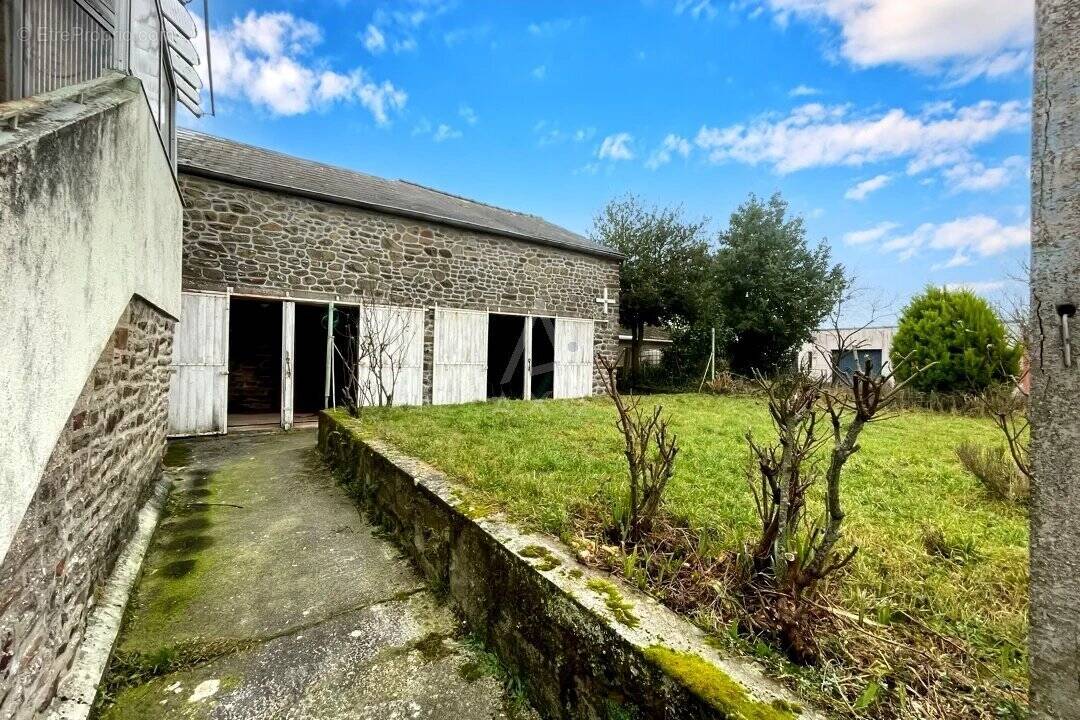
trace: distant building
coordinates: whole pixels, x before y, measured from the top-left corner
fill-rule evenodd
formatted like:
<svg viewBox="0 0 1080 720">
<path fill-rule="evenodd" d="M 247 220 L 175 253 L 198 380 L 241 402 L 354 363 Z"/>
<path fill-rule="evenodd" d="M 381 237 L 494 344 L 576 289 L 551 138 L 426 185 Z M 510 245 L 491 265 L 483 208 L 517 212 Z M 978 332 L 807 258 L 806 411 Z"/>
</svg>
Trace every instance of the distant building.
<svg viewBox="0 0 1080 720">
<path fill-rule="evenodd" d="M 862 327 L 819 329 L 814 333 L 812 340 L 803 344 L 798 357 L 798 366 L 816 376 L 832 381 L 834 367 L 849 375 L 853 373 L 857 366 L 863 366 L 869 360 L 873 374 L 878 375 L 890 372 L 890 354 L 896 327 L 891 326 Z M 846 348 L 841 356 L 839 349 L 840 343 Z"/>
<path fill-rule="evenodd" d="M 641 353 L 641 365 L 657 365 L 661 362 L 664 351 L 671 346 L 673 342 L 669 332 L 665 329 L 648 325 L 645 329 Z M 620 326 L 618 339 L 619 343 L 619 367 L 629 365 L 629 358 L 632 346 L 632 329 Z"/>
</svg>

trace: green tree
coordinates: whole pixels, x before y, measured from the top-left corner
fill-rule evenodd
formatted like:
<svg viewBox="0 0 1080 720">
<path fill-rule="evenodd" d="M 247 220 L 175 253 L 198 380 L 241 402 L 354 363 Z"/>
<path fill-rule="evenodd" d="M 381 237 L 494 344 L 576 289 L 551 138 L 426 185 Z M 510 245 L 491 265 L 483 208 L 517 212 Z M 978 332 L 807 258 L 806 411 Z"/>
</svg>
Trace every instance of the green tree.
<svg viewBox="0 0 1080 720">
<path fill-rule="evenodd" d="M 592 234 L 595 239 L 621 252 L 625 256 L 620 270 L 620 320 L 632 332 L 631 378 L 639 378 L 641 348 L 646 324 L 663 326 L 678 321 L 688 323 L 696 321 L 702 313 L 715 311 L 711 295 L 710 256 L 702 232 L 706 222 L 691 222 L 684 219 L 680 208 L 645 207 L 634 195 L 610 201 L 595 220 Z"/>
<path fill-rule="evenodd" d="M 911 300 L 902 312 L 898 328 L 892 344 L 891 357 L 898 379 L 904 380 L 918 368 L 927 368 L 910 382 L 912 388 L 924 391 L 980 391 L 1018 374 L 1022 348 L 1008 338 L 1003 322 L 984 299 L 967 290 L 949 290 L 931 286 Z"/>
<path fill-rule="evenodd" d="M 756 369 L 767 373 L 792 364 L 799 345 L 807 339 L 836 302 L 847 284 L 843 266 L 831 264 L 830 249 L 824 240 L 812 248 L 808 245 L 803 220 L 800 216 L 788 216 L 788 203 L 777 192 L 766 202 L 752 195 L 731 215 L 728 228 L 720 233 L 714 266 L 717 297 L 727 326 L 725 352 L 732 370 L 745 375 Z"/>
</svg>

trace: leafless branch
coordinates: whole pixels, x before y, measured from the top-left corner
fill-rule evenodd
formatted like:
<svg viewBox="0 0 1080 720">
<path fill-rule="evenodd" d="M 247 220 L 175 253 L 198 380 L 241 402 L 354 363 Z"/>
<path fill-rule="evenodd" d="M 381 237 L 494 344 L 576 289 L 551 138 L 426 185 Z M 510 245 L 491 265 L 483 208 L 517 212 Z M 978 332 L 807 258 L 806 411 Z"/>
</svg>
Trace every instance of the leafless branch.
<svg viewBox="0 0 1080 720">
<path fill-rule="evenodd" d="M 636 542 L 647 531 L 659 511 L 663 493 L 674 472 L 674 464 L 678 451 L 677 438 L 669 429 L 666 421 L 662 417 L 662 407 L 658 405 L 649 413 L 644 412 L 637 396 L 624 397 L 617 388 L 616 366 L 604 355 L 597 355 L 596 360 L 606 392 L 615 406 L 618 416 L 616 424 L 624 439 L 624 453 L 628 464 L 629 482 L 628 505 L 625 518 L 620 518 L 620 533 L 623 541 Z"/>
</svg>

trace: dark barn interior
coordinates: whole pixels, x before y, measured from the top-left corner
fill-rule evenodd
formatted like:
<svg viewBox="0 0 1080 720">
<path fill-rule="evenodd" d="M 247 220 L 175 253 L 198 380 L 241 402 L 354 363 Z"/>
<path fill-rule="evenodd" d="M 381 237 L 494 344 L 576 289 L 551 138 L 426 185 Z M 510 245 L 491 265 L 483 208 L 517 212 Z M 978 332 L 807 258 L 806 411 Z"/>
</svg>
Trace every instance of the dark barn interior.
<svg viewBox="0 0 1080 720">
<path fill-rule="evenodd" d="M 334 305 L 334 350 L 332 376 L 331 402 L 336 406 L 343 406 L 348 386 L 356 382 L 355 369 L 358 362 L 359 321 L 360 313 L 358 307 Z"/>
<path fill-rule="evenodd" d="M 522 399 L 524 395 L 525 361 L 525 334 L 526 318 L 522 316 L 489 314 L 488 343 L 487 398 L 509 398 Z"/>
<path fill-rule="evenodd" d="M 294 394 L 293 398 L 294 416 L 315 414 L 324 408 L 326 368 L 327 330 L 328 306 L 297 303 L 295 307 L 295 328 L 293 380 Z"/>
<path fill-rule="evenodd" d="M 532 322 L 531 338 L 532 342 L 531 399 L 551 398 L 554 394 L 554 347 L 555 319 L 546 317 L 533 317 Z"/>
<path fill-rule="evenodd" d="M 280 302 L 234 297 L 230 302 L 228 409 L 231 424 L 242 424 L 255 421 L 255 417 L 237 418 L 232 416 L 263 416 L 267 422 L 275 424 L 279 421 L 281 392 L 282 306 Z"/>
</svg>

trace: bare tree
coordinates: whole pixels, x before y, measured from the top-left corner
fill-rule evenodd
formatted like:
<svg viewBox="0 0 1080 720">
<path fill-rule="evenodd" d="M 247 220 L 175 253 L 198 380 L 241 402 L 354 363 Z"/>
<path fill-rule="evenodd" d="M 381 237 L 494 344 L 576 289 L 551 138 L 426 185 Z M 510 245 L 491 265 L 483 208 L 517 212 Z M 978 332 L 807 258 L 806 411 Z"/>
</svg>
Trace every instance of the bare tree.
<svg viewBox="0 0 1080 720">
<path fill-rule="evenodd" d="M 674 472 L 674 464 L 678 451 L 676 435 L 669 432 L 667 423 L 662 417 L 662 406 L 656 405 L 650 415 L 644 412 L 637 397 L 624 398 L 617 388 L 615 364 L 599 353 L 596 358 L 607 393 L 615 405 L 618 416 L 616 426 L 623 435 L 629 476 L 629 490 L 628 505 L 623 513 L 616 512 L 621 540 L 636 543 L 648 529 L 659 511 L 663 493 Z"/>
<path fill-rule="evenodd" d="M 1014 463 L 1030 484 L 1033 478 L 1030 458 L 1029 409 L 1029 374 L 1033 335 L 1032 320 L 1028 285 L 1029 271 L 1027 262 L 1021 262 L 1017 270 L 1009 276 L 1013 283 L 1025 289 L 1022 293 L 1007 295 L 997 310 L 1004 322 L 1011 340 L 1019 345 L 1023 351 L 1019 375 L 1014 375 L 1002 368 L 1006 381 L 981 393 L 980 399 L 985 410 L 1002 433 Z"/>
<path fill-rule="evenodd" d="M 769 412 L 778 437 L 775 444 L 761 445 L 748 432 L 747 436 L 758 472 L 750 477 L 762 533 L 752 549 L 753 585 L 763 584 L 796 600 L 820 580 L 851 563 L 858 549 L 838 550 L 845 514 L 842 504 L 842 472 L 849 458 L 859 450 L 858 440 L 867 424 L 883 419 L 900 392 L 921 369 L 903 382 L 894 382 L 895 368 L 881 374 L 874 374 L 868 361 L 852 374 L 849 388 L 827 388 L 824 378 L 813 378 L 802 372 L 773 379 L 758 375 L 756 381 L 766 395 Z M 825 486 L 823 516 L 814 519 L 806 511 L 807 492 L 823 478 Z M 827 444 L 831 445 L 830 458 L 823 475 L 811 460 L 817 450 Z M 829 433 L 819 435 L 819 421 L 827 417 Z M 895 366 L 903 366 L 904 358 Z"/>
<path fill-rule="evenodd" d="M 355 327 L 351 323 L 345 333 L 346 348 L 335 348 L 345 365 L 346 376 L 342 394 L 347 410 L 357 417 L 363 407 L 381 407 L 394 405 L 395 392 L 405 361 L 411 336 L 416 329 L 409 326 L 407 315 L 388 305 L 378 303 L 372 294 L 364 293 L 358 305 L 358 318 Z"/>
</svg>

